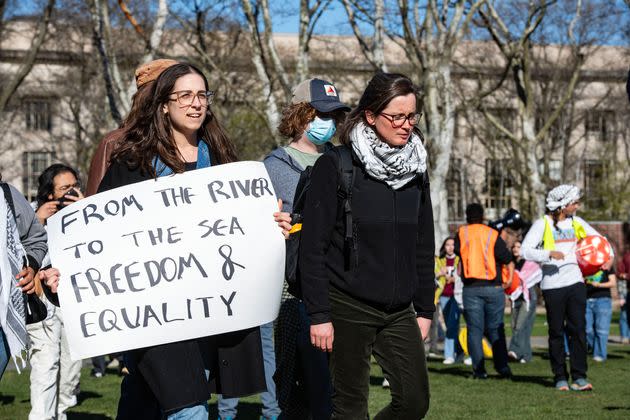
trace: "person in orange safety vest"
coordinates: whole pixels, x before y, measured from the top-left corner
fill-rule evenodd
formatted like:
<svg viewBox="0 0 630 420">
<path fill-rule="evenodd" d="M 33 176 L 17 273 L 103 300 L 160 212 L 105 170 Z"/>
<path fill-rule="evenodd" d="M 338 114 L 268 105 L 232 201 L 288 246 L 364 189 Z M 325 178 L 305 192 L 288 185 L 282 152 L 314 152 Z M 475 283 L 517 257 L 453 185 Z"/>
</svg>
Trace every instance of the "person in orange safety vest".
<svg viewBox="0 0 630 420">
<path fill-rule="evenodd" d="M 492 346 L 494 366 L 500 377 L 511 378 L 512 374 L 509 366 L 505 338 L 503 317 L 505 306 L 505 301 L 501 271 L 501 265 L 508 265 L 512 260 L 512 255 L 506 243 L 500 236 L 498 231 L 484 224 L 484 209 L 479 203 L 472 203 L 466 207 L 467 224 L 459 228 L 455 242 L 455 251 L 461 258 L 461 276 L 464 284 L 463 295 L 464 314 L 468 331 L 467 343 L 473 366 L 473 378 L 487 379 L 483 356 L 482 339 L 485 333 Z"/>
</svg>

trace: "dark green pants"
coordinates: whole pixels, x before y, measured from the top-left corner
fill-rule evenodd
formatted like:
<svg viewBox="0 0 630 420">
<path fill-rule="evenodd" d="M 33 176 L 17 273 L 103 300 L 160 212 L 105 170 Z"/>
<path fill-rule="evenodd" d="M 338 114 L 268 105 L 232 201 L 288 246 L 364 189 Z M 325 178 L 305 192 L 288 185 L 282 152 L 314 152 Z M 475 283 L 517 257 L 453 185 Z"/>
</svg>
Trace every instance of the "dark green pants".
<svg viewBox="0 0 630 420">
<path fill-rule="evenodd" d="M 429 387 L 424 348 L 416 317 L 411 307 L 392 313 L 384 312 L 357 300 L 331 286 L 330 296 L 332 320 L 334 331 L 334 340 L 330 363 L 330 367 L 333 385 L 333 419 L 356 420 L 367 420 L 370 372 L 370 356 L 374 355 L 389 382 L 392 399 L 391 403 L 375 416 L 375 420 L 393 419 L 402 420 L 416 420 L 424 417 L 429 407 Z"/>
</svg>

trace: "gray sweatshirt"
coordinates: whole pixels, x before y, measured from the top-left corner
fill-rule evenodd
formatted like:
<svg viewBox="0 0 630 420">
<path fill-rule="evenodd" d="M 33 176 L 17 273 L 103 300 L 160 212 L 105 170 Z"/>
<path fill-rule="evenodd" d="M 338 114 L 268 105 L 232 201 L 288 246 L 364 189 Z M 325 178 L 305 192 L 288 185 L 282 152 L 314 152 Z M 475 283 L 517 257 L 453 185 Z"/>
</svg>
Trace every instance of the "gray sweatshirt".
<svg viewBox="0 0 630 420">
<path fill-rule="evenodd" d="M 301 172 L 304 170 L 281 146 L 271 152 L 263 161 L 268 172 L 277 197 L 282 200 L 283 204 L 282 211 L 292 213 L 295 190 L 297 186 Z"/>
<path fill-rule="evenodd" d="M 19 233 L 21 242 L 27 254 L 29 265 L 37 271 L 41 266 L 43 260 L 47 252 L 47 235 L 44 227 L 37 218 L 31 206 L 22 194 L 16 189 L 13 186 L 9 185 L 15 208 L 17 229 Z"/>
</svg>

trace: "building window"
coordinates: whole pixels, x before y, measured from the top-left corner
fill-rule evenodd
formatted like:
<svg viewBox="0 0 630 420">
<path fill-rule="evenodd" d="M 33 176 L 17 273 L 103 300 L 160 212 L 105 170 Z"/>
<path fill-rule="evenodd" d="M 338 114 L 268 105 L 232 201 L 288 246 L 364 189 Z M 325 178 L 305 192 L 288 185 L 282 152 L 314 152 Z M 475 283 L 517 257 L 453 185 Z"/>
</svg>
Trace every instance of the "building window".
<svg viewBox="0 0 630 420">
<path fill-rule="evenodd" d="M 562 161 L 555 159 L 551 159 L 547 161 L 547 167 L 545 167 L 545 162 L 539 162 L 539 171 L 547 177 L 549 181 L 556 182 L 561 181 L 562 177 Z"/>
<path fill-rule="evenodd" d="M 461 159 L 453 158 L 450 163 L 446 181 L 447 193 L 447 202 L 450 220 L 464 220 L 464 201 L 463 190 L 464 192 L 463 184 L 464 180 L 463 176 Z"/>
<path fill-rule="evenodd" d="M 485 186 L 486 197 L 485 204 L 488 218 L 498 217 L 504 211 L 511 207 L 511 200 L 513 181 L 510 171 L 510 159 L 486 159 L 485 166 L 486 179 Z"/>
<path fill-rule="evenodd" d="M 606 166 L 603 160 L 584 160 L 584 189 L 583 200 L 587 209 L 601 209 L 604 205 L 604 196 L 603 192 L 606 180 Z"/>
<path fill-rule="evenodd" d="M 555 145 L 566 138 L 567 125 L 564 113 L 561 113 L 551 125 L 548 130 L 545 137 L 551 139 L 552 145 Z M 548 113 L 543 110 L 538 110 L 535 121 L 535 129 L 537 134 L 541 131 L 547 121 Z"/>
<path fill-rule="evenodd" d="M 585 128 L 587 135 L 593 136 L 602 141 L 613 140 L 615 135 L 615 115 L 614 111 L 606 110 L 591 110 L 587 112 L 585 123 Z"/>
<path fill-rule="evenodd" d="M 23 191 L 28 200 L 30 201 L 34 200 L 37 194 L 38 184 L 38 177 L 44 170 L 52 164 L 55 157 L 54 152 L 23 152 Z"/>
<path fill-rule="evenodd" d="M 52 111 L 51 101 L 44 99 L 28 99 L 23 103 L 24 108 L 26 125 L 26 130 L 41 130 L 50 132 L 52 129 Z"/>
</svg>

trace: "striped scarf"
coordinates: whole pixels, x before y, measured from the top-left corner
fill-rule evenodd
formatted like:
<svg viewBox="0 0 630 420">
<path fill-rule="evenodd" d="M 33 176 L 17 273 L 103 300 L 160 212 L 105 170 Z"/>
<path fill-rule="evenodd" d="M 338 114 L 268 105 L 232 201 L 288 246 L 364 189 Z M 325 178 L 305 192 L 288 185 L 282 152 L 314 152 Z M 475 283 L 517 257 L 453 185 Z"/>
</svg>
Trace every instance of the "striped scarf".
<svg viewBox="0 0 630 420">
<path fill-rule="evenodd" d="M 366 172 L 375 179 L 383 181 L 395 190 L 401 188 L 427 169 L 427 153 L 419 136 L 413 133 L 405 146 L 401 147 L 392 147 L 380 140 L 372 128 L 361 122 L 352 129 L 350 136 L 353 150 L 365 167 Z"/>
<path fill-rule="evenodd" d="M 10 352 L 16 362 L 18 358 L 22 358 L 22 353 L 26 348 L 28 337 L 26 326 L 26 295 L 17 287 L 15 276 L 22 270 L 25 253 L 21 243 L 15 220 L 4 198 L 0 198 L 0 325 L 6 337 Z M 16 363 L 18 370 L 20 366 Z"/>
</svg>

